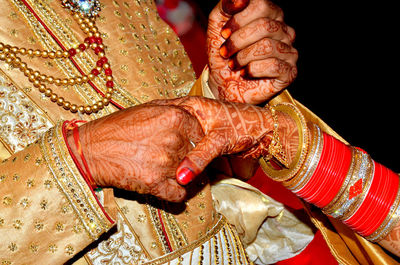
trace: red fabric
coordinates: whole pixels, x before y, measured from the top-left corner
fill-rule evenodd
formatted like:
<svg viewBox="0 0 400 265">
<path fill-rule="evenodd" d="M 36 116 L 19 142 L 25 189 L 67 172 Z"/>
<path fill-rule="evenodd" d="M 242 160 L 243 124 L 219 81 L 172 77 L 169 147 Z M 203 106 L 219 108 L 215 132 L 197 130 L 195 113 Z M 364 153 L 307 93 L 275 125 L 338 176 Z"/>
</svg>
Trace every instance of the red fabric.
<svg viewBox="0 0 400 265">
<path fill-rule="evenodd" d="M 324 265 L 338 265 L 338 263 L 331 253 L 320 231 L 317 231 L 311 243 L 298 255 L 292 258 L 276 263 L 276 265 L 319 265 L 322 261 Z M 265 194 L 278 201 L 284 204 L 289 210 L 294 211 L 303 209 L 303 206 L 297 196 L 279 183 L 267 178 L 263 171 L 260 168 L 253 177 L 247 182 L 257 188 Z"/>
</svg>

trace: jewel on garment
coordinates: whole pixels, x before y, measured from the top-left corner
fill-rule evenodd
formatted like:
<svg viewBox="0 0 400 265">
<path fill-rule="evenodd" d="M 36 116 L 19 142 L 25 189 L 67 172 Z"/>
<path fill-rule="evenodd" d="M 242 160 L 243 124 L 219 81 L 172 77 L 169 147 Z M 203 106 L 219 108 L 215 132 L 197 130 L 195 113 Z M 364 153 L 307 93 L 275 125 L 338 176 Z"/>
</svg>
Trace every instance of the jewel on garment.
<svg viewBox="0 0 400 265">
<path fill-rule="evenodd" d="M 92 17 L 97 15 L 100 11 L 100 1 L 98 0 L 62 0 L 63 6 L 69 9 L 74 12 L 78 12 L 86 16 Z"/>
</svg>

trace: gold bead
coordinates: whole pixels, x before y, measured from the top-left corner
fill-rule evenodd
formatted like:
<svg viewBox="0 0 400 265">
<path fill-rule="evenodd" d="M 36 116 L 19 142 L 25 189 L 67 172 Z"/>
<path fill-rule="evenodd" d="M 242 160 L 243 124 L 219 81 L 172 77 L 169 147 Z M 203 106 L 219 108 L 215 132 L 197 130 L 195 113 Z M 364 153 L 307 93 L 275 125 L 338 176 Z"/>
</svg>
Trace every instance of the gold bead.
<svg viewBox="0 0 400 265">
<path fill-rule="evenodd" d="M 99 38 L 101 34 L 98 32 L 97 32 L 93 35 L 98 38 L 98 36 Z"/>
<path fill-rule="evenodd" d="M 36 78 L 40 76 L 40 72 L 36 71 L 34 71 L 33 74 L 35 77 Z"/>
<path fill-rule="evenodd" d="M 20 55 L 25 55 L 26 53 L 26 49 L 24 48 L 20 48 L 18 51 L 18 53 L 22 54 Z"/>
<path fill-rule="evenodd" d="M 82 78 L 81 77 L 77 77 L 75 81 L 76 81 L 77 84 L 81 84 L 82 82 Z"/>
<path fill-rule="evenodd" d="M 73 18 L 78 20 L 79 18 L 80 20 L 80 17 L 78 13 L 74 13 Z"/>
<path fill-rule="evenodd" d="M 27 52 L 28 55 L 31 56 L 33 55 L 33 50 L 32 49 L 28 49 Z"/>
<path fill-rule="evenodd" d="M 72 113 L 76 113 L 78 110 L 78 108 L 76 104 L 72 104 L 70 107 L 70 109 Z"/>
<path fill-rule="evenodd" d="M 90 30 L 91 32 L 96 33 L 98 32 L 98 28 L 95 26 L 93 27 L 91 27 Z"/>
<path fill-rule="evenodd" d="M 95 69 L 98 71 L 99 71 L 99 74 L 102 70 L 102 67 L 97 66 Z"/>
<path fill-rule="evenodd" d="M 21 62 L 19 66 L 19 67 L 21 71 L 25 71 L 27 67 L 27 64 L 23 62 Z"/>
<path fill-rule="evenodd" d="M 82 81 L 85 82 L 87 82 L 89 80 L 88 75 L 87 77 L 86 75 L 82 77 Z"/>
<path fill-rule="evenodd" d="M 12 58 L 6 58 L 6 63 L 11 64 L 13 60 Z"/>
<path fill-rule="evenodd" d="M 112 94 L 114 90 L 113 88 L 107 88 L 107 93 L 108 93 Z"/>
<path fill-rule="evenodd" d="M 87 76 L 89 80 L 92 80 L 96 77 L 94 75 L 90 73 L 90 74 L 87 75 Z"/>
<path fill-rule="evenodd" d="M 106 81 L 113 81 L 113 77 L 111 76 L 106 76 Z"/>
<path fill-rule="evenodd" d="M 15 66 L 19 66 L 21 63 L 21 59 L 18 57 L 17 56 L 14 60 L 14 64 Z"/>
<path fill-rule="evenodd" d="M 16 53 L 18 52 L 18 47 L 11 47 L 10 50 L 11 52 Z"/>
<path fill-rule="evenodd" d="M 57 102 L 56 102 L 59 106 L 63 106 L 64 100 L 64 98 L 62 97 L 58 97 Z"/>
<path fill-rule="evenodd" d="M 65 50 L 62 54 L 64 58 L 68 58 L 69 57 L 69 53 L 66 51 Z"/>
<path fill-rule="evenodd" d="M 107 92 L 105 95 L 105 98 L 110 99 L 112 98 L 112 93 Z"/>
<path fill-rule="evenodd" d="M 87 106 L 84 108 L 84 112 L 87 114 L 93 113 L 92 112 L 91 106 Z"/>
<path fill-rule="evenodd" d="M 93 26 L 94 28 L 94 23 L 90 21 L 87 22 L 88 27 L 92 28 Z M 85 20 L 85 22 L 86 22 L 86 21 Z"/>
<path fill-rule="evenodd" d="M 3 50 L 4 49 L 4 45 L 1 41 L 0 43 L 0 50 Z"/>
<path fill-rule="evenodd" d="M 58 78 L 57 77 L 54 81 L 55 84 L 59 86 L 60 84 L 61 86 L 61 80 Z"/>
<path fill-rule="evenodd" d="M 98 57 L 100 58 L 105 56 L 105 53 L 104 52 L 100 52 L 99 54 L 98 52 Z"/>
<path fill-rule="evenodd" d="M 0 55 L 0 60 L 5 60 L 6 58 L 6 54 L 2 53 Z"/>
<path fill-rule="evenodd" d="M 47 82 L 51 84 L 55 83 L 54 82 L 54 78 L 50 76 L 49 75 L 46 79 Z"/>
<path fill-rule="evenodd" d="M 40 88 L 40 81 L 38 80 L 34 80 L 33 83 L 34 87 L 38 88 L 39 86 Z"/>
<path fill-rule="evenodd" d="M 45 74 L 41 74 L 43 75 L 39 75 L 41 76 L 39 77 L 42 82 L 47 80 L 47 76 Z"/>
<path fill-rule="evenodd" d="M 104 108 L 104 103 L 102 101 L 98 101 L 96 104 L 100 110 Z"/>
<path fill-rule="evenodd" d="M 98 104 L 95 104 L 91 106 L 91 112 L 95 113 L 99 111 L 99 109 L 97 105 Z"/>
<path fill-rule="evenodd" d="M 64 101 L 63 104 L 63 108 L 67 110 L 70 110 L 71 108 L 71 103 L 67 101 Z"/>
<path fill-rule="evenodd" d="M 46 90 L 46 88 L 43 84 L 39 86 L 39 91 L 40 93 L 44 93 Z"/>
<path fill-rule="evenodd" d="M 98 44 L 97 43 L 94 43 L 90 44 L 90 46 L 93 50 L 94 49 L 98 47 Z"/>
<path fill-rule="evenodd" d="M 7 54 L 8 53 L 10 52 L 10 49 L 6 47 L 3 49 L 3 52 Z"/>
<path fill-rule="evenodd" d="M 107 98 L 103 98 L 102 101 L 104 105 L 104 106 L 108 106 L 108 105 L 110 102 L 111 101 Z"/>
<path fill-rule="evenodd" d="M 110 64 L 106 63 L 104 65 L 103 63 L 103 68 L 106 69 L 110 68 Z"/>
<path fill-rule="evenodd" d="M 32 82 L 36 79 L 35 76 L 36 75 L 30 74 L 28 78 L 30 82 Z"/>
<path fill-rule="evenodd" d="M 80 105 L 78 108 L 78 111 L 82 113 L 84 113 L 84 106 Z"/>
<path fill-rule="evenodd" d="M 58 99 L 58 98 L 57 94 L 53 93 L 50 95 L 50 99 L 52 102 L 56 102 Z"/>
<path fill-rule="evenodd" d="M 74 78 L 71 78 L 68 80 L 68 84 L 71 85 L 75 85 L 76 82 Z"/>
<path fill-rule="evenodd" d="M 55 52 L 50 52 L 49 51 L 48 56 L 50 59 L 54 59 L 56 57 Z"/>
<path fill-rule="evenodd" d="M 24 70 L 24 75 L 28 77 L 29 77 L 31 73 L 31 69 L 28 68 Z"/>
<path fill-rule="evenodd" d="M 90 29 L 86 27 L 87 28 L 82 29 L 82 31 L 86 34 L 88 34 L 90 31 Z"/>
<path fill-rule="evenodd" d="M 63 84 L 61 85 L 67 85 L 69 81 L 68 79 L 62 79 L 61 83 Z"/>
<path fill-rule="evenodd" d="M 41 57 L 46 58 L 47 58 L 49 54 L 48 53 L 47 51 L 42 51 L 41 56 Z"/>
<path fill-rule="evenodd" d="M 49 97 L 53 94 L 51 89 L 46 89 L 44 93 L 47 97 Z"/>
<path fill-rule="evenodd" d="M 99 48 L 104 49 L 105 48 L 103 44 L 99 44 L 98 46 Z"/>
<path fill-rule="evenodd" d="M 55 55 L 58 59 L 59 58 L 63 57 L 63 52 L 59 50 L 58 49 L 55 53 Z"/>
<path fill-rule="evenodd" d="M 42 52 L 39 50 L 35 50 L 33 54 L 34 55 L 38 57 L 40 56 Z"/>
</svg>

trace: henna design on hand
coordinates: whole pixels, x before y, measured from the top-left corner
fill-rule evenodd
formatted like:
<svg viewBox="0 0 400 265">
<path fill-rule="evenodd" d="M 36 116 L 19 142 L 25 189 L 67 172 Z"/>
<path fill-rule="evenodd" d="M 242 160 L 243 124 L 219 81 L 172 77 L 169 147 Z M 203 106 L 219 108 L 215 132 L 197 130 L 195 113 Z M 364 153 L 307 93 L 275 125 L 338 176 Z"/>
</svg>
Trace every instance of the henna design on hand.
<svg viewBox="0 0 400 265">
<path fill-rule="evenodd" d="M 295 36 L 294 30 L 283 23 L 283 14 L 280 8 L 266 0 L 251 0 L 246 8 L 232 17 L 224 11 L 225 1 L 220 2 L 210 14 L 208 32 L 208 52 L 210 73 L 209 84 L 212 91 L 219 99 L 237 102 L 244 102 L 254 104 L 262 103 L 289 85 L 297 75 L 297 50 L 291 46 Z M 261 64 L 257 64 L 260 60 L 265 61 L 262 65 L 273 69 L 261 69 Z"/>
<path fill-rule="evenodd" d="M 177 170 L 178 176 L 181 169 L 189 168 L 193 175 L 197 175 L 215 158 L 222 155 L 236 154 L 240 154 L 245 157 L 253 157 L 262 154 L 266 154 L 273 125 L 273 121 L 270 110 L 252 105 L 246 104 L 227 102 L 199 97 L 185 97 L 180 99 L 170 100 L 160 100 L 152 101 L 151 104 L 170 105 L 181 107 L 197 118 L 203 130 L 205 136 L 197 145 L 194 149 L 189 152 Z M 278 114 L 279 130 L 279 134 L 281 135 L 282 143 L 290 161 L 297 152 L 298 136 L 297 128 L 293 120 L 289 116 L 282 114 Z"/>
<path fill-rule="evenodd" d="M 100 119 L 85 124 L 79 128 L 83 150 L 94 179 L 99 186 L 111 186 L 144 194 L 150 194 L 171 201 L 182 201 L 186 194 L 185 189 L 176 182 L 175 177 L 176 168 L 188 152 L 193 148 L 189 141 L 199 142 L 203 136 L 201 126 L 195 118 L 182 109 L 172 106 L 156 106 L 147 104 L 120 111 Z"/>
</svg>

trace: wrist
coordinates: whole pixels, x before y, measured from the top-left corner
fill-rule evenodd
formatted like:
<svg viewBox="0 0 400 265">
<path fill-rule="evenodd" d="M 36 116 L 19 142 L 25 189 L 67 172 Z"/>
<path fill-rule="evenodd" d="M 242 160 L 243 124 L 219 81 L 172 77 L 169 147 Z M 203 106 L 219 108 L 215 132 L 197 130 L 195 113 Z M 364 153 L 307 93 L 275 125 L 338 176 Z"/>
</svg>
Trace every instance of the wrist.
<svg viewBox="0 0 400 265">
<path fill-rule="evenodd" d="M 92 161 L 87 159 L 88 157 L 91 158 L 90 154 L 86 146 L 86 142 L 82 139 L 85 139 L 85 134 L 83 128 L 85 126 L 78 127 L 77 123 L 86 121 L 68 121 L 63 124 L 63 135 L 70 154 L 74 162 L 82 176 L 85 180 L 89 186 L 91 186 L 93 190 L 97 188 L 100 183 L 92 176 L 97 176 L 92 169 L 97 168 L 92 165 Z"/>
</svg>

